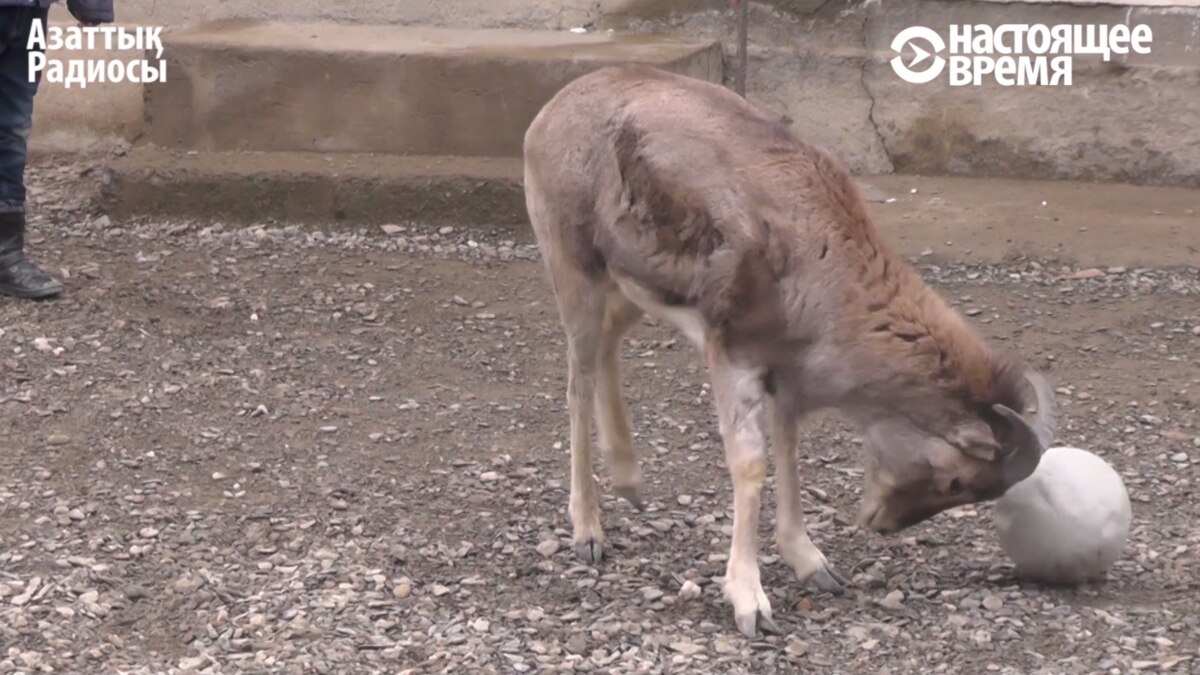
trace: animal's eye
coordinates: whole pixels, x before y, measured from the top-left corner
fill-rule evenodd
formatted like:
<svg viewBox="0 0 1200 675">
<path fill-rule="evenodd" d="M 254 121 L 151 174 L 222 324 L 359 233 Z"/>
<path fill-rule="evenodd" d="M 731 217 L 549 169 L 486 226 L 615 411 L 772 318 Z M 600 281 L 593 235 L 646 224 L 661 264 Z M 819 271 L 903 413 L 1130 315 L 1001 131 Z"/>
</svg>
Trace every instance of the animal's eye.
<svg viewBox="0 0 1200 675">
<path fill-rule="evenodd" d="M 962 493 L 963 487 L 962 483 L 959 478 L 955 478 L 949 483 L 948 490 L 948 494 L 953 495 L 958 495 Z"/>
</svg>

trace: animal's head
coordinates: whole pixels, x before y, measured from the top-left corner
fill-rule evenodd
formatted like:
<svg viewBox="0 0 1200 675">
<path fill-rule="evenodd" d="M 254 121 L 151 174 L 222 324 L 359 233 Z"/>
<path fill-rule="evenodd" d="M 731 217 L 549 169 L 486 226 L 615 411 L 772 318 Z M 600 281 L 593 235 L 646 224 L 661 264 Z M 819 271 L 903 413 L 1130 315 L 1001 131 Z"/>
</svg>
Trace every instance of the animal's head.
<svg viewBox="0 0 1200 675">
<path fill-rule="evenodd" d="M 872 418 L 862 426 L 867 451 L 864 492 L 859 525 L 880 533 L 892 533 L 919 523 L 951 507 L 997 498 L 1033 473 L 1055 433 L 1055 402 L 1049 384 L 1036 372 L 1010 366 L 995 373 L 989 401 L 974 402 L 950 391 L 941 391 L 892 408 L 891 413 Z"/>
</svg>

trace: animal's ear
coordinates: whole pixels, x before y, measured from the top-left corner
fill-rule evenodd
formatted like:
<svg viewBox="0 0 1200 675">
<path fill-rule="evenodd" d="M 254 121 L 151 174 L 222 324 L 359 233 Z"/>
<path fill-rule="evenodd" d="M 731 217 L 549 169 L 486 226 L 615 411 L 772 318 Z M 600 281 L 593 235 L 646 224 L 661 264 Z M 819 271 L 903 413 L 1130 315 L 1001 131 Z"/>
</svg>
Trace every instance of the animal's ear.
<svg viewBox="0 0 1200 675">
<path fill-rule="evenodd" d="M 981 420 L 971 420 L 957 425 L 947 439 L 953 445 L 964 453 L 981 461 L 994 462 L 1003 456 L 1002 450 L 990 426 Z"/>
</svg>

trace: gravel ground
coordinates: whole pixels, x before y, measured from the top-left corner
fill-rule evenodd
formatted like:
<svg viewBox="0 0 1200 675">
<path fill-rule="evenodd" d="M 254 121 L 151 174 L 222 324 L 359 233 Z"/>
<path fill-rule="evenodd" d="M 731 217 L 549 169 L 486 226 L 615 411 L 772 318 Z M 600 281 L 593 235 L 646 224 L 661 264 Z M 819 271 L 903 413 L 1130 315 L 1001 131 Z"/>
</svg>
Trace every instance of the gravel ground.
<svg viewBox="0 0 1200 675">
<path fill-rule="evenodd" d="M 1054 379 L 1065 417 L 1059 442 L 1093 449 L 1118 467 L 1132 494 L 1135 522 L 1127 553 L 1103 584 L 1056 589 L 1017 581 L 997 543 L 988 505 L 959 509 L 891 538 L 853 527 L 860 481 L 855 437 L 832 415 L 812 419 L 803 435 L 802 468 L 812 537 L 853 585 L 837 598 L 800 587 L 773 548 L 770 490 L 763 516 L 763 576 L 784 635 L 751 642 L 739 636 L 719 589 L 731 526 L 731 493 L 703 372 L 689 347 L 665 327 L 646 322 L 625 345 L 626 388 L 646 477 L 645 514 L 606 494 L 602 503 L 612 553 L 598 570 L 578 564 L 570 547 L 563 340 L 534 249 L 504 235 L 394 226 L 337 235 L 270 227 L 242 229 L 180 222 L 111 223 L 90 206 L 94 168 L 48 162 L 33 170 L 39 224 L 31 249 L 68 275 L 68 295 L 56 302 L 0 304 L 0 673 L 796 672 L 1200 673 L 1200 419 L 1200 269 L 1078 269 L 1068 263 L 1014 258 L 999 266 L 918 260 L 927 277 L 994 339 L 1020 350 Z"/>
</svg>

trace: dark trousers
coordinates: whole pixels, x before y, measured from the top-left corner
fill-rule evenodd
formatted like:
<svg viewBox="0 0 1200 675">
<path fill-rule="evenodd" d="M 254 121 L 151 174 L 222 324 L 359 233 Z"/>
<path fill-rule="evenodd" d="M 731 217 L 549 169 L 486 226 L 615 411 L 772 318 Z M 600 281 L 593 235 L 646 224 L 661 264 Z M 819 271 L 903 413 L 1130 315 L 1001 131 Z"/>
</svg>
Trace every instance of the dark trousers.
<svg viewBox="0 0 1200 675">
<path fill-rule="evenodd" d="M 30 82 L 28 43 L 34 21 L 40 21 L 45 29 L 48 8 L 0 7 L 0 212 L 23 207 L 26 195 L 24 177 L 27 154 L 27 142 L 32 125 L 33 101 L 39 82 Z"/>
</svg>

